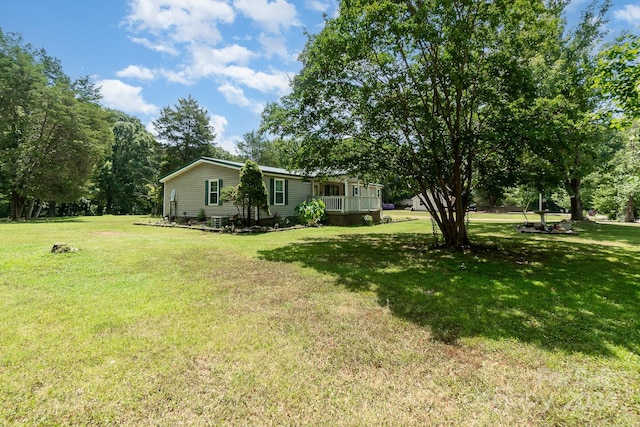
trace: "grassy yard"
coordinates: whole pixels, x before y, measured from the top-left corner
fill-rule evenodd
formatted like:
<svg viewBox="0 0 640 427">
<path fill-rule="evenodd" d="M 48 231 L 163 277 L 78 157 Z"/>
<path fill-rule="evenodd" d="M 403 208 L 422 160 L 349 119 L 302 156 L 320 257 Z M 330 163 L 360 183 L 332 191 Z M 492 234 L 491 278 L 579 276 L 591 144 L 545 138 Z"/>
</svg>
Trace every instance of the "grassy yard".
<svg viewBox="0 0 640 427">
<path fill-rule="evenodd" d="M 431 222 L 426 218 L 371 227 L 303 229 L 257 235 L 210 234 L 192 230 L 135 226 L 136 217 L 78 218 L 36 223 L 0 223 L 0 425 L 462 425 L 621 425 L 640 425 L 640 227 L 589 223 L 577 225 L 578 235 L 527 235 L 512 230 L 522 217 L 473 214 L 470 235 L 476 245 L 466 253 L 432 249 Z M 80 251 L 62 254 L 49 253 L 53 243 L 67 243 Z"/>
</svg>

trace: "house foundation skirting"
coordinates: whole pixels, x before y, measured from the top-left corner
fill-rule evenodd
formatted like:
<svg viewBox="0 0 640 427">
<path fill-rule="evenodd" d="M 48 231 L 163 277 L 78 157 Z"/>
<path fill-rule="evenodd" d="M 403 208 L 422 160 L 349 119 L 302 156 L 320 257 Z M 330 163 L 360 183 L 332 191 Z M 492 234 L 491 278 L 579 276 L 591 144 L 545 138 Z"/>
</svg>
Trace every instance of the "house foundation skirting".
<svg viewBox="0 0 640 427">
<path fill-rule="evenodd" d="M 351 213 L 329 212 L 326 213 L 327 219 L 327 223 L 330 225 L 342 226 L 363 225 L 364 223 L 364 215 L 371 215 L 375 224 L 380 224 L 382 215 L 380 210 L 375 210 L 367 212 L 355 212 Z"/>
</svg>

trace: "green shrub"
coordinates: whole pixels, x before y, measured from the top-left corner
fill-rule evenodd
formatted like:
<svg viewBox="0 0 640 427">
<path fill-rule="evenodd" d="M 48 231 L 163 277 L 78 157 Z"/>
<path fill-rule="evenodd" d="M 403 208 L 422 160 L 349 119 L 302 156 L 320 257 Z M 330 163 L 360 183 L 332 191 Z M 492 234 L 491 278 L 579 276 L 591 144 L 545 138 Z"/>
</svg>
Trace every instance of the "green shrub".
<svg viewBox="0 0 640 427">
<path fill-rule="evenodd" d="M 201 222 L 205 221 L 207 218 L 207 216 L 203 208 L 201 208 L 198 213 L 196 217 L 197 220 Z"/>
<path fill-rule="evenodd" d="M 319 199 L 314 199 L 310 201 L 305 201 L 299 204 L 295 209 L 301 223 L 309 226 L 316 225 L 322 220 L 326 219 L 325 209 L 326 207 L 323 201 Z"/>
<path fill-rule="evenodd" d="M 373 217 L 370 215 L 364 215 L 363 218 L 364 224 L 368 226 L 372 226 L 374 224 Z"/>
</svg>

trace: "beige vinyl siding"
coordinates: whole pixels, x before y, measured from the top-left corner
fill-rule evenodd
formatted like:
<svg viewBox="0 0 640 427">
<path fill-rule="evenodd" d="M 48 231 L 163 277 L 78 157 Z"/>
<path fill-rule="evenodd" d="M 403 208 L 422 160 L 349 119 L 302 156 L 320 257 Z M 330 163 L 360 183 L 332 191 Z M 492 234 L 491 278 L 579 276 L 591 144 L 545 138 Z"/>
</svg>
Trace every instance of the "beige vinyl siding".
<svg viewBox="0 0 640 427">
<path fill-rule="evenodd" d="M 280 217 L 295 216 L 295 207 L 310 197 L 312 193 L 310 182 L 303 182 L 301 178 L 276 175 L 265 174 L 264 180 L 269 194 L 269 199 L 271 216 L 279 215 Z M 272 178 L 284 179 L 284 180 L 288 181 L 287 188 L 288 192 L 287 203 L 286 205 L 273 205 L 271 202 L 272 198 L 270 186 L 270 179 Z"/>
<path fill-rule="evenodd" d="M 233 187 L 239 184 L 239 170 L 212 164 L 202 163 L 172 178 L 164 183 L 164 196 L 163 211 L 165 216 L 169 216 L 170 208 L 170 195 L 172 190 L 176 189 L 177 207 L 177 216 L 182 217 L 186 211 L 188 217 L 196 217 L 201 207 L 207 216 L 232 216 L 238 213 L 236 206 L 231 203 L 223 203 L 223 205 L 205 205 L 205 182 L 212 179 L 222 179 L 223 183 L 222 188 Z M 303 201 L 307 200 L 312 195 L 310 182 L 303 182 L 300 178 L 289 176 L 270 174 L 264 174 L 264 180 L 268 193 L 270 189 L 270 178 L 279 178 L 288 181 L 287 188 L 288 192 L 287 205 L 270 205 L 271 216 L 278 215 L 282 217 L 295 216 L 295 207 Z M 261 212 L 261 218 L 269 217 L 265 213 Z M 271 201 L 271 193 L 268 200 Z"/>
<path fill-rule="evenodd" d="M 187 212 L 188 217 L 196 217 L 202 207 L 207 216 L 231 216 L 237 213 L 236 207 L 230 203 L 224 203 L 221 205 L 211 205 L 205 206 L 205 182 L 212 179 L 222 179 L 223 183 L 223 188 L 236 186 L 239 182 L 239 171 L 233 169 L 210 164 L 202 163 L 164 183 L 164 215 L 169 215 L 170 204 L 169 200 L 172 189 L 175 189 L 177 193 L 177 212 L 178 216 L 183 216 L 183 212 Z"/>
</svg>

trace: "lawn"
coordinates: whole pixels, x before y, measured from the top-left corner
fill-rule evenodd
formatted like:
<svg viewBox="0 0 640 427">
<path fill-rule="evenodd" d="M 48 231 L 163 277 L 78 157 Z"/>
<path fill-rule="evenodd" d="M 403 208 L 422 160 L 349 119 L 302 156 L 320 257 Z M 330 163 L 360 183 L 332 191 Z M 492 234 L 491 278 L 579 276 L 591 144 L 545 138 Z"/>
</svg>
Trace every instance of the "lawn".
<svg viewBox="0 0 640 427">
<path fill-rule="evenodd" d="M 138 217 L 75 218 L 33 223 L 0 222 L 0 425 L 506 425 L 640 425 L 640 227 L 590 223 L 576 225 L 577 235 L 532 235 L 515 233 L 513 227 L 522 217 L 472 214 L 470 228 L 474 246 L 464 253 L 433 249 L 431 223 L 427 218 L 370 227 L 325 227 L 252 235 L 234 235 L 134 225 Z M 49 253 L 53 243 L 67 243 L 80 251 L 61 254 Z"/>
</svg>

